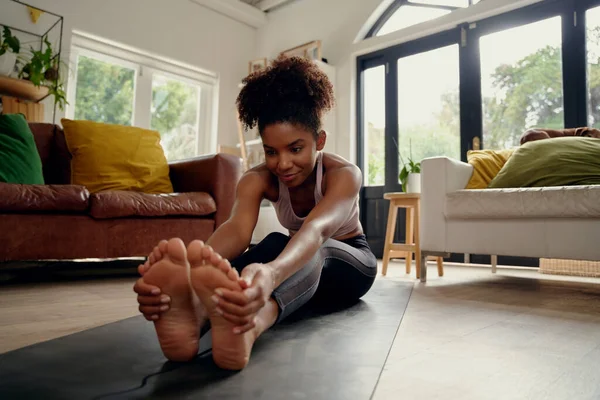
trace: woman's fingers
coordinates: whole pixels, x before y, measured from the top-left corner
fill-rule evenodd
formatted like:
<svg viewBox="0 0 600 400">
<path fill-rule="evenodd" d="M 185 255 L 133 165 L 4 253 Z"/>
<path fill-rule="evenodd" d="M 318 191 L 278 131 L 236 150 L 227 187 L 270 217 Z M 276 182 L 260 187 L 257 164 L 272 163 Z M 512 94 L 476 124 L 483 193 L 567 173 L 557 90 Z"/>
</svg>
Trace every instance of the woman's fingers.
<svg viewBox="0 0 600 400">
<path fill-rule="evenodd" d="M 133 289 L 135 293 L 139 295 L 148 296 L 154 295 L 155 296 L 159 295 L 161 292 L 160 288 L 159 288 L 155 286 L 146 284 L 143 280 L 143 278 L 139 278 L 136 282 Z"/>
<path fill-rule="evenodd" d="M 243 317 L 255 314 L 264 306 L 260 300 L 256 300 L 243 306 L 228 302 L 229 301 L 220 300 L 217 305 L 218 309 L 225 313 L 241 317 Z"/>
<path fill-rule="evenodd" d="M 158 296 L 150 296 L 138 295 L 137 300 L 140 305 L 155 305 L 159 306 L 164 304 L 167 305 L 170 303 L 170 297 L 167 295 L 162 294 L 164 295 Z"/>
<path fill-rule="evenodd" d="M 256 326 L 255 319 L 252 319 L 248 324 L 241 326 L 236 326 L 233 330 L 234 334 L 242 334 L 252 329 Z"/>
<path fill-rule="evenodd" d="M 221 311 L 220 315 L 221 314 L 223 318 L 229 322 L 234 325 L 234 328 L 240 328 L 240 327 L 252 325 L 253 328 L 255 326 L 254 321 L 254 315 L 251 315 L 243 317 L 238 316 L 231 314 L 225 313 Z M 247 328 L 250 329 L 252 328 Z"/>
<path fill-rule="evenodd" d="M 139 307 L 139 311 L 146 316 L 147 315 L 157 315 L 168 310 L 169 306 L 165 305 L 161 306 L 150 306 L 140 305 Z"/>
<path fill-rule="evenodd" d="M 242 292 L 238 291 L 234 291 L 223 288 L 215 289 L 215 296 L 213 300 L 217 300 L 219 302 L 223 301 L 223 300 L 240 306 L 244 306 L 251 302 L 254 299 L 251 299 Z"/>
</svg>

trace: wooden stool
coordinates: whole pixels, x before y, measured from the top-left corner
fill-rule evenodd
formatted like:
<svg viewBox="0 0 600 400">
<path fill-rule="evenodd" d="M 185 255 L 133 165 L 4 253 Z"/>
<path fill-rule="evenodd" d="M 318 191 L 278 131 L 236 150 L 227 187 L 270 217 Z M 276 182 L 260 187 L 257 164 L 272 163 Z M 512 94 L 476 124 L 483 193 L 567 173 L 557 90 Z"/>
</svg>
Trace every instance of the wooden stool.
<svg viewBox="0 0 600 400">
<path fill-rule="evenodd" d="M 420 218 L 420 193 L 408 193 L 398 192 L 396 193 L 384 193 L 384 199 L 390 200 L 390 203 L 384 249 L 382 274 L 386 275 L 388 265 L 390 258 L 405 258 L 406 262 L 406 273 L 411 274 L 412 254 L 415 253 L 416 269 L 416 278 L 420 278 L 421 263 L 420 234 L 419 230 Z M 398 208 L 406 208 L 406 244 L 394 243 L 394 238 Z M 438 272 L 439 276 L 443 276 L 443 257 L 431 257 L 437 260 Z"/>
</svg>

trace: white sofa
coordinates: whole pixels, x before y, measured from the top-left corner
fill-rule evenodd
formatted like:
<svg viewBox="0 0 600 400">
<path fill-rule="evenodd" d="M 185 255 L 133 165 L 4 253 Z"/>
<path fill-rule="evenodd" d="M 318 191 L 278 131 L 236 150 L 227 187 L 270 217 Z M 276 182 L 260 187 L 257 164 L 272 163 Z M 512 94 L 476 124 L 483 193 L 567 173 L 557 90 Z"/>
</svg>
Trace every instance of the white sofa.
<svg viewBox="0 0 600 400">
<path fill-rule="evenodd" d="M 421 179 L 421 258 L 421 281 L 426 282 L 427 264 L 424 258 L 430 255 L 445 255 L 452 253 L 479 254 L 600 261 L 600 186 L 574 186 L 530 188 L 465 190 L 474 168 L 469 164 L 445 157 L 435 157 L 422 160 Z"/>
</svg>

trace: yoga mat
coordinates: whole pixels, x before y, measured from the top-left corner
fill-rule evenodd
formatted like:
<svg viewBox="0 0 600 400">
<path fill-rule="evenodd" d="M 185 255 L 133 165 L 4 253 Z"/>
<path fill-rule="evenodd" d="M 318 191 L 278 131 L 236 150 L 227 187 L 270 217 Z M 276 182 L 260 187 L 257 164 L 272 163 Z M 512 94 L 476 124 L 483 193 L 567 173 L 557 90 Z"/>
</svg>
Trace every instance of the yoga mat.
<svg viewBox="0 0 600 400">
<path fill-rule="evenodd" d="M 139 316 L 20 349 L 0 355 L 0 399 L 7 399 L 244 399 L 337 399 L 368 400 L 373 393 L 410 296 L 413 284 L 378 279 L 369 293 L 356 303 L 329 310 L 312 306 L 301 309 L 287 320 L 263 334 L 255 344 L 249 365 L 240 372 L 224 371 L 215 366 L 210 353 L 202 355 L 202 350 L 210 345 L 210 334 L 202 337 L 200 356 L 187 363 L 173 363 L 166 361 L 159 348 L 153 325 Z"/>
</svg>

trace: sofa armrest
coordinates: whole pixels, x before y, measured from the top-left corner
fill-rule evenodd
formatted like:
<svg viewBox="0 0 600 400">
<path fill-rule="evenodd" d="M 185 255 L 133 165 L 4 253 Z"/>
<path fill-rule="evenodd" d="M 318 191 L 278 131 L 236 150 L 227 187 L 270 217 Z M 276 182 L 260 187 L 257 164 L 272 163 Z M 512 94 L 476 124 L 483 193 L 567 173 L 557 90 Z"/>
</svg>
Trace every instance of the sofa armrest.
<svg viewBox="0 0 600 400">
<path fill-rule="evenodd" d="M 447 194 L 455 191 L 464 189 L 467 185 L 473 171 L 472 165 L 446 157 L 435 157 L 424 159 L 421 163 L 421 216 L 420 231 L 421 249 L 425 251 L 437 251 L 442 252 L 446 251 L 446 235 L 445 202 Z"/>
<path fill-rule="evenodd" d="M 227 220 L 230 216 L 235 199 L 236 186 L 242 174 L 242 166 L 240 157 L 220 153 L 169 163 L 171 179 L 175 192 L 207 192 L 214 198 L 217 210 L 215 216 L 215 229 Z"/>
</svg>

